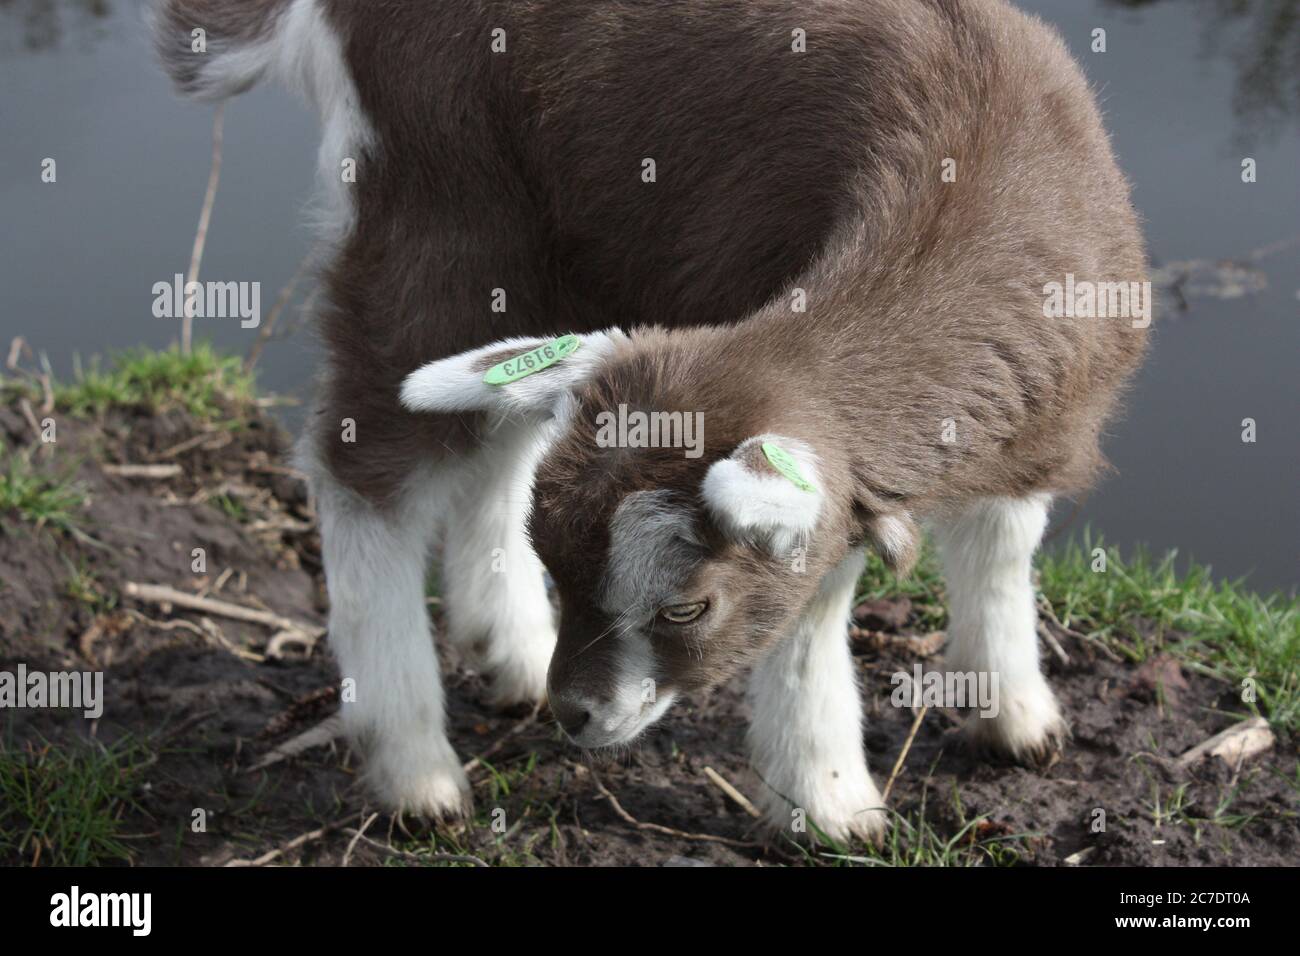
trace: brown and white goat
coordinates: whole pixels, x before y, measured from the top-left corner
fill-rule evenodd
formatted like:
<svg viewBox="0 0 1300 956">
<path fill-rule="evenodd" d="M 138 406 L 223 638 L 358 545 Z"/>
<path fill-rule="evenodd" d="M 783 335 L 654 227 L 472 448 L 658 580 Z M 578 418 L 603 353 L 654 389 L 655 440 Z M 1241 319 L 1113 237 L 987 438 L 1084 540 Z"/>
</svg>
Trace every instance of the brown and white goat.
<svg viewBox="0 0 1300 956">
<path fill-rule="evenodd" d="M 431 543 L 442 534 L 448 639 L 479 662 L 500 702 L 543 699 L 575 742 L 595 747 L 631 741 L 683 694 L 704 691 L 751 664 L 752 757 L 770 820 L 785 826 L 795 806 L 831 837 L 878 834 L 884 815 L 862 751 L 860 695 L 844 627 L 867 546 L 904 568 L 916 546 L 918 520 L 933 526 L 947 577 L 951 612 L 945 666 L 999 676 L 998 716 L 972 720 L 977 738 L 1018 758 L 1051 747 L 1066 726 L 1039 668 L 1030 569 L 1052 494 L 1082 489 L 1099 468 L 1098 434 L 1143 351 L 1146 325 L 1117 318 L 1045 317 L 1044 293 L 1054 282 L 1141 283 L 1146 271 L 1139 229 L 1089 88 L 1055 32 L 999 0 L 699 0 L 693 3 L 595 3 L 583 0 L 160 0 L 156 26 L 162 59 L 183 91 L 211 101 L 242 91 L 267 73 L 305 92 L 322 116 L 323 227 L 332 244 L 319 326 L 330 355 L 316 413 L 301 446 L 319 504 L 331 608 L 330 641 L 356 696 L 343 704 L 347 727 L 366 749 L 372 786 L 390 805 L 433 815 L 463 810 L 470 790 L 444 728 L 444 705 L 423 588 Z M 693 456 L 659 443 L 599 441 L 602 415 L 625 411 L 702 416 L 705 440 Z M 579 347 L 534 374 L 485 382 L 487 371 L 562 334 L 576 333 Z M 543 571 L 553 575 L 562 610 L 554 626 Z"/>
</svg>

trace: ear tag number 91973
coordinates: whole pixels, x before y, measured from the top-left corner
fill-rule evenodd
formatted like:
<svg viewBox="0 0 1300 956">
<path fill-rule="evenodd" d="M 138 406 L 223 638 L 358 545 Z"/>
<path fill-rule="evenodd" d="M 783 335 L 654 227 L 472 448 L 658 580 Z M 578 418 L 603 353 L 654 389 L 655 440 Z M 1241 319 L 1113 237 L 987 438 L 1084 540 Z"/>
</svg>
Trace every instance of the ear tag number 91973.
<svg viewBox="0 0 1300 956">
<path fill-rule="evenodd" d="M 482 381 L 490 385 L 503 386 L 549 367 L 569 356 L 581 345 L 581 339 L 575 335 L 565 335 L 498 364 L 488 369 Z"/>
</svg>

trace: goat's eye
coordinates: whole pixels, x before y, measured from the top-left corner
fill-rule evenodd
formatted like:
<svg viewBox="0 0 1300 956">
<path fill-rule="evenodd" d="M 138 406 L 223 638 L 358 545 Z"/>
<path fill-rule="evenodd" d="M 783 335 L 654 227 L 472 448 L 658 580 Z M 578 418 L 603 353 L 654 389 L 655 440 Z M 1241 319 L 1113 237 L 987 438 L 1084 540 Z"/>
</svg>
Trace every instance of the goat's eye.
<svg viewBox="0 0 1300 956">
<path fill-rule="evenodd" d="M 676 624 L 683 624 L 691 622 L 700 617 L 708 607 L 708 601 L 685 604 L 666 606 L 660 609 L 658 613 L 661 618 L 668 622 Z"/>
</svg>

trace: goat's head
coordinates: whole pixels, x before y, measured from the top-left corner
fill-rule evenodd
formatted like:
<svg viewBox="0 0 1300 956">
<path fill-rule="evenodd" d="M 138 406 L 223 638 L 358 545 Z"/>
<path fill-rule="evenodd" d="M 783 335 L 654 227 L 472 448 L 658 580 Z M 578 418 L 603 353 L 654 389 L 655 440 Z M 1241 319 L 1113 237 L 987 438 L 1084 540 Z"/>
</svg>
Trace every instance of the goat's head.
<svg viewBox="0 0 1300 956">
<path fill-rule="evenodd" d="M 561 616 L 548 682 L 551 709 L 569 736 L 581 746 L 598 747 L 628 743 L 666 711 L 679 694 L 711 688 L 753 660 L 791 629 L 823 578 L 858 540 L 873 538 L 888 560 L 905 562 L 916 530 L 906 518 L 874 516 L 865 525 L 851 493 L 846 460 L 815 446 L 781 396 L 768 398 L 761 387 L 729 380 L 691 333 L 649 331 L 632 340 L 617 331 L 557 340 L 548 355 L 564 354 L 542 370 L 515 379 L 516 372 L 548 362 L 544 340 L 512 340 L 427 365 L 408 376 L 402 398 L 411 410 L 485 412 L 485 434 L 512 422 L 549 429 L 551 438 L 536 470 L 529 524 L 530 539 L 558 588 Z M 691 442 L 662 440 L 676 425 Z M 633 424 L 626 434 L 609 433 L 615 421 Z M 773 434 L 773 421 L 794 426 Z M 518 357 L 541 347 L 531 360 Z"/>
</svg>

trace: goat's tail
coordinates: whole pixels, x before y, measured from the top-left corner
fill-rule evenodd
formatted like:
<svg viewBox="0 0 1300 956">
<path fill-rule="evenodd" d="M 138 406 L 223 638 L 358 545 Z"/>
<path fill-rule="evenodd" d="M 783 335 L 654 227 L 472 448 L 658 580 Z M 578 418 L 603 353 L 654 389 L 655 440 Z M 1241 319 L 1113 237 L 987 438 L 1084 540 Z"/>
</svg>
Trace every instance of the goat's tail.
<svg viewBox="0 0 1300 956">
<path fill-rule="evenodd" d="M 152 0 L 151 25 L 156 48 L 163 65 L 182 94 L 203 101 L 218 101 L 245 91 L 269 72 L 283 73 L 290 80 L 296 51 L 288 49 L 291 33 L 301 39 L 304 28 L 319 15 L 314 2 L 300 0 Z"/>
</svg>

